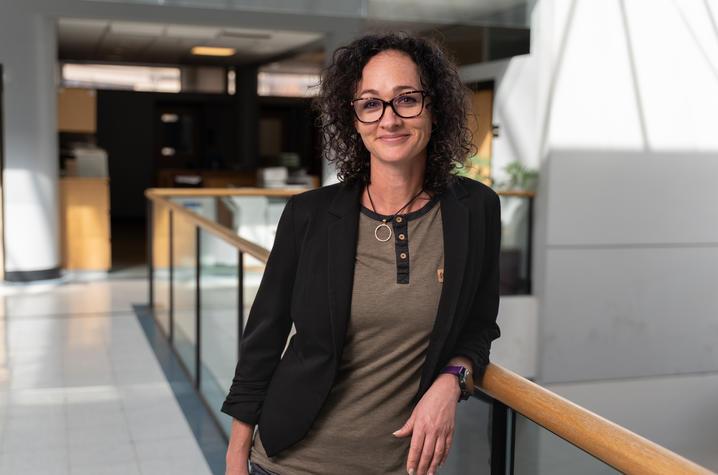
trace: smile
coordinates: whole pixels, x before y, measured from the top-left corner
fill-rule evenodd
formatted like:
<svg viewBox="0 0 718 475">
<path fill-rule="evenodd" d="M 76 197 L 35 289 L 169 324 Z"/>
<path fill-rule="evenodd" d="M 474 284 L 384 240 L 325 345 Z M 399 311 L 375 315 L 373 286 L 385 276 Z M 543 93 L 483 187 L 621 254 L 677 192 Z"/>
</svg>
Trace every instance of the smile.
<svg viewBox="0 0 718 475">
<path fill-rule="evenodd" d="M 386 143 L 399 143 L 404 141 L 410 137 L 411 136 L 407 134 L 403 134 L 401 135 L 387 135 L 379 137 L 377 138 L 380 140 Z"/>
</svg>

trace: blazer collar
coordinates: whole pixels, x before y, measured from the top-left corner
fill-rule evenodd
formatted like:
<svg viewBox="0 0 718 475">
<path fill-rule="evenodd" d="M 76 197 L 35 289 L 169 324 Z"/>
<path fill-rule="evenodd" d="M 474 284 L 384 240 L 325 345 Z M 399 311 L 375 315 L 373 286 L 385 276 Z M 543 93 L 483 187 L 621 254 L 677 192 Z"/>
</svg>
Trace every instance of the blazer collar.
<svg viewBox="0 0 718 475">
<path fill-rule="evenodd" d="M 360 196 L 363 190 L 363 183 L 357 181 L 351 184 L 343 183 L 340 184 L 337 192 L 333 199 L 328 211 L 335 216 L 342 217 L 350 213 L 357 212 L 359 211 Z"/>
</svg>

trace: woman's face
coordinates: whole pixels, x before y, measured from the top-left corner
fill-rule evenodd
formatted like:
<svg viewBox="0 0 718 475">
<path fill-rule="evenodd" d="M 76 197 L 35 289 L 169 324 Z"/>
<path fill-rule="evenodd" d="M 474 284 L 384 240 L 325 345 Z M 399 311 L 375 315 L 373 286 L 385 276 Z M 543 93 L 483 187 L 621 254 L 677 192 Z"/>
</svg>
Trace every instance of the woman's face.
<svg viewBox="0 0 718 475">
<path fill-rule="evenodd" d="M 355 127 L 373 159 L 389 163 L 409 162 L 426 159 L 426 148 L 431 135 L 432 125 L 431 114 L 427 107 L 429 98 L 425 98 L 424 108 L 418 116 L 413 118 L 403 118 L 394 113 L 391 107 L 387 106 L 381 119 L 373 123 L 363 123 L 355 119 Z M 355 98 L 379 98 L 389 102 L 399 94 L 409 91 L 422 90 L 418 67 L 408 55 L 394 50 L 388 50 L 379 53 L 370 59 L 362 71 L 362 77 L 358 84 Z"/>
</svg>

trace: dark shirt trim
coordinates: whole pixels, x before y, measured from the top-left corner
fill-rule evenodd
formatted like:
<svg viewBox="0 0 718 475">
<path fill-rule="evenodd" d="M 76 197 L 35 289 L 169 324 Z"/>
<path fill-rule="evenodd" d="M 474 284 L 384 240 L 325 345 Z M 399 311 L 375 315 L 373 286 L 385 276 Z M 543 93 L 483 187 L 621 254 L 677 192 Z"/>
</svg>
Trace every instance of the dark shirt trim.
<svg viewBox="0 0 718 475">
<path fill-rule="evenodd" d="M 409 244 L 408 221 L 419 218 L 427 213 L 439 202 L 440 197 L 437 193 L 423 207 L 410 213 L 397 215 L 402 218 L 399 221 L 395 218 L 391 220 L 392 231 L 394 239 L 395 249 L 395 257 L 397 276 L 397 284 L 410 284 L 410 263 Z M 367 216 L 377 221 L 390 220 L 392 216 L 379 214 L 361 205 L 361 212 Z M 399 239 L 402 235 L 405 239 Z"/>
<path fill-rule="evenodd" d="M 430 211 L 436 203 L 438 203 L 441 197 L 441 194 L 436 194 L 421 208 L 410 213 L 397 215 L 402 217 L 405 221 L 418 218 L 424 215 Z M 366 207 L 362 203 L 361 208 L 361 212 L 371 218 L 378 221 L 389 220 L 393 216 L 379 214 Z"/>
</svg>

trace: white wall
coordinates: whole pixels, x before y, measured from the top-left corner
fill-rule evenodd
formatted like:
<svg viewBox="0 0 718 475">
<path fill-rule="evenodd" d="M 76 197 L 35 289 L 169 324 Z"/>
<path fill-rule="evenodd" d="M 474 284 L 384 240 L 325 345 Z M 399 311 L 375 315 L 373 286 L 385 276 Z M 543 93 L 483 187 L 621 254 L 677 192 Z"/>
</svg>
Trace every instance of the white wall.
<svg viewBox="0 0 718 475">
<path fill-rule="evenodd" d="M 516 159 L 539 168 L 541 174 L 536 205 L 534 284 L 538 308 L 537 380 L 568 398 L 716 470 L 714 422 L 715 379 L 718 374 L 718 185 L 718 3 L 687 0 L 538 0 L 532 15 L 532 54 L 501 62 L 461 68 L 466 80 L 494 79 L 497 85 L 494 118 L 504 132 L 494 143 L 494 166 Z M 511 339 L 518 330 L 512 322 L 503 334 Z"/>
<path fill-rule="evenodd" d="M 540 2 L 535 12 L 535 47 L 545 82 L 539 86 L 539 101 L 544 103 L 546 131 L 542 140 L 542 170 L 546 179 L 541 208 L 543 220 L 537 253 L 542 257 L 535 276 L 541 283 L 539 378 L 549 382 L 659 375 L 718 370 L 718 295 L 712 290 L 718 279 L 718 222 L 714 204 L 718 202 L 714 178 L 718 173 L 718 36 L 714 28 L 716 14 L 699 1 L 599 1 Z M 713 25 L 707 14 L 714 15 Z"/>
</svg>

